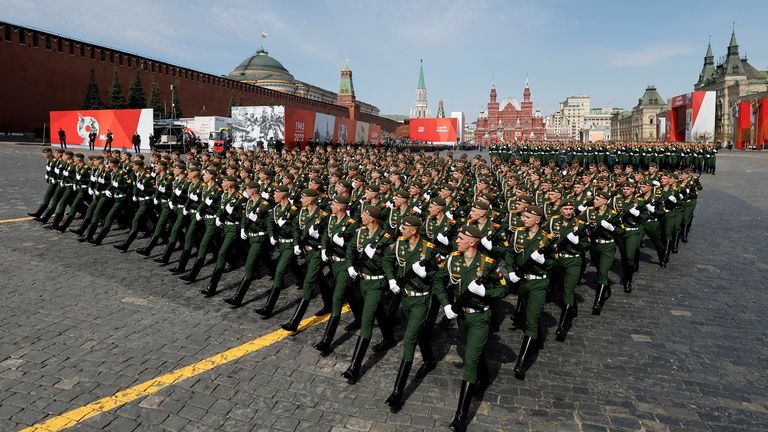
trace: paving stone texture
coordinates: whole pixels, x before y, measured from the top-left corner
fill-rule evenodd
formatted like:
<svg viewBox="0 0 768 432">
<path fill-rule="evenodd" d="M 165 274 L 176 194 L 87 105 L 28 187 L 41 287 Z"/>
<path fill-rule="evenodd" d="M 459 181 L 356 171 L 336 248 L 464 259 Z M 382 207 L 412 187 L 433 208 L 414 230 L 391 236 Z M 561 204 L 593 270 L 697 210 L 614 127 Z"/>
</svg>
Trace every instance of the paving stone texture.
<svg viewBox="0 0 768 432">
<path fill-rule="evenodd" d="M 512 374 L 522 334 L 510 330 L 508 317 L 488 345 L 492 385 L 473 405 L 472 431 L 768 431 L 768 281 L 768 228 L 768 154 L 723 152 L 719 154 L 717 176 L 705 175 L 690 240 L 663 270 L 645 244 L 634 291 L 629 295 L 616 288 L 601 317 L 589 316 L 594 270 L 588 269 L 587 284 L 577 288 L 582 311 L 564 344 L 553 340 L 559 305 L 553 301 L 545 307 L 546 345 L 522 382 Z M 125 255 L 110 246 L 125 239 L 126 230 L 114 230 L 100 247 L 77 243 L 75 234 L 47 231 L 34 221 L 0 223 L 0 431 L 18 430 L 274 331 L 287 320 L 300 294 L 292 285 L 282 294 L 276 317 L 263 321 L 253 312 L 264 300 L 271 281 L 267 275 L 252 286 L 245 307 L 232 310 L 222 301 L 232 289 L 207 300 L 199 294 L 213 267 L 203 267 L 201 282 L 188 286 L 159 265 L 132 252 L 147 241 L 139 238 Z M 434 348 L 440 359 L 438 368 L 421 382 L 408 384 L 406 405 L 400 413 L 391 414 L 384 402 L 392 387 L 400 359 L 401 345 L 384 355 L 370 354 L 364 364 L 365 375 L 356 386 L 339 377 L 350 361 L 356 335 L 339 330 L 335 352 L 324 359 L 311 346 L 322 336 L 322 324 L 231 362 L 76 425 L 72 431 L 407 431 L 446 430 L 456 406 L 462 367 L 457 328 L 435 329 Z M 45 187 L 40 147 L 0 144 L 0 219 L 22 218 L 36 207 Z M 220 287 L 234 284 L 242 275 L 242 269 L 225 274 Z M 508 312 L 515 299 L 512 295 L 505 300 Z"/>
</svg>

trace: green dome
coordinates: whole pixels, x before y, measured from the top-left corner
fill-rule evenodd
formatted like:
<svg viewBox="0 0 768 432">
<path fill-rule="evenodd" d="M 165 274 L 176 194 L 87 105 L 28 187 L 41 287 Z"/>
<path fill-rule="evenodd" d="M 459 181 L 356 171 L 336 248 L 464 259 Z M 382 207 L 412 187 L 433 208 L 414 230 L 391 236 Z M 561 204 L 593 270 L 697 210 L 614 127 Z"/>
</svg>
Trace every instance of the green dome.
<svg viewBox="0 0 768 432">
<path fill-rule="evenodd" d="M 237 81 L 256 82 L 266 80 L 275 80 L 293 82 L 294 78 L 280 62 L 269 56 L 267 51 L 260 47 L 254 55 L 246 59 L 229 74 L 228 77 Z"/>
</svg>

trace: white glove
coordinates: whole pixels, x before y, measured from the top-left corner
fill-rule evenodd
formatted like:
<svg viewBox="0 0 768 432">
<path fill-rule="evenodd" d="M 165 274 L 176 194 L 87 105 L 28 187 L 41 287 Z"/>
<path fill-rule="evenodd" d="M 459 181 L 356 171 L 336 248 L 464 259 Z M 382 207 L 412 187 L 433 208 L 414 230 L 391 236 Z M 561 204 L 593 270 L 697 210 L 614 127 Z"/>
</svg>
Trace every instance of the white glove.
<svg viewBox="0 0 768 432">
<path fill-rule="evenodd" d="M 569 241 L 575 245 L 578 244 L 579 240 L 579 236 L 578 236 L 572 232 L 566 236 Z"/>
<path fill-rule="evenodd" d="M 473 293 L 479 296 L 484 297 L 486 291 L 484 285 L 482 284 L 478 284 L 474 279 L 468 286 L 468 290 Z"/>
<path fill-rule="evenodd" d="M 248 215 L 248 219 L 249 219 L 255 222 L 258 218 L 258 216 L 256 212 L 252 212 Z"/>
<path fill-rule="evenodd" d="M 263 199 L 267 199 L 269 198 L 269 194 L 266 192 L 262 192 L 260 195 Z"/>
<path fill-rule="evenodd" d="M 582 204 L 578 206 L 578 210 L 581 212 L 583 212 L 588 208 Z"/>
<path fill-rule="evenodd" d="M 357 278 L 358 274 L 358 272 L 354 269 L 355 268 L 350 266 L 347 270 L 350 277 L 353 279 Z"/>
<path fill-rule="evenodd" d="M 632 215 L 636 217 L 640 215 L 640 211 L 635 207 L 634 207 L 628 211 L 632 214 Z"/>
<path fill-rule="evenodd" d="M 491 251 L 493 246 L 492 243 L 492 241 L 486 237 L 484 237 L 481 239 L 481 243 L 487 250 Z"/>
<path fill-rule="evenodd" d="M 444 311 L 446 318 L 448 318 L 450 320 L 457 318 L 458 316 L 457 314 L 453 312 L 451 305 L 449 304 L 444 307 Z"/>
<path fill-rule="evenodd" d="M 614 227 L 611 223 L 606 220 L 601 220 L 601 226 L 607 230 L 612 232 L 615 228 Z"/>
<path fill-rule="evenodd" d="M 79 180 L 77 181 L 81 180 L 81 175 L 76 175 L 76 180 Z"/>
<path fill-rule="evenodd" d="M 373 245 L 369 244 L 364 249 L 365 254 L 367 255 L 369 259 L 373 257 L 376 251 L 376 249 Z"/>
<path fill-rule="evenodd" d="M 343 247 L 345 242 L 344 238 L 338 235 L 338 233 L 333 235 L 332 241 L 336 244 L 341 247 Z"/>
<path fill-rule="evenodd" d="M 426 278 L 427 274 L 426 271 L 426 267 L 422 265 L 420 261 L 418 261 L 412 265 L 412 269 L 416 275 L 417 274 L 421 279 Z"/>
<path fill-rule="evenodd" d="M 102 177 L 98 179 L 98 181 L 100 184 L 104 184 L 105 182 L 104 178 Z"/>
<path fill-rule="evenodd" d="M 387 207 L 391 209 L 393 208 L 393 205 L 391 201 L 389 201 L 384 205 Z"/>
<path fill-rule="evenodd" d="M 673 203 L 677 203 L 677 200 L 675 196 L 674 195 L 670 195 L 669 200 Z"/>
<path fill-rule="evenodd" d="M 309 227 L 308 234 L 313 238 L 318 239 L 320 234 L 319 229 L 318 231 L 314 225 L 313 225 Z"/>
<path fill-rule="evenodd" d="M 206 197 L 205 204 L 207 205 L 211 205 L 213 201 L 212 198 L 208 197 L 207 199 Z"/>
<path fill-rule="evenodd" d="M 136 185 L 139 190 L 144 190 L 145 188 L 145 186 L 141 183 L 137 183 Z"/>
<path fill-rule="evenodd" d="M 294 254 L 298 256 L 301 255 L 301 250 L 300 246 L 296 245 L 293 250 Z"/>
<path fill-rule="evenodd" d="M 189 197 L 194 201 L 198 201 L 199 198 L 196 193 L 195 195 L 194 193 L 192 194 L 190 194 Z"/>
<path fill-rule="evenodd" d="M 512 283 L 516 283 L 520 281 L 521 279 L 521 278 L 517 276 L 515 272 L 510 272 L 508 275 L 509 278 Z"/>
<path fill-rule="evenodd" d="M 396 281 L 397 280 L 391 279 L 388 282 L 390 291 L 394 294 L 398 294 L 400 291 L 401 290 Z"/>
<path fill-rule="evenodd" d="M 654 206 L 651 204 L 646 204 L 646 208 L 650 213 L 654 213 L 655 211 L 655 206 Z"/>
<path fill-rule="evenodd" d="M 279 227 L 282 227 L 286 222 L 286 220 L 282 218 L 281 218 L 277 220 L 277 223 Z"/>
<path fill-rule="evenodd" d="M 158 190 L 162 193 L 163 193 L 167 190 L 166 189 L 164 186 L 160 186 L 159 188 L 158 186 Z"/>
<path fill-rule="evenodd" d="M 231 204 L 227 204 L 225 208 L 226 212 L 230 214 L 233 212 L 234 208 Z"/>
<path fill-rule="evenodd" d="M 173 210 L 174 209 L 174 205 L 170 200 L 167 202 L 169 209 Z"/>
<path fill-rule="evenodd" d="M 449 219 L 453 219 L 453 216 L 451 212 L 450 211 L 446 211 L 448 212 L 445 212 L 445 216 L 449 218 Z"/>
<path fill-rule="evenodd" d="M 430 195 L 429 194 L 425 192 L 423 195 L 422 195 L 425 200 L 429 200 L 430 199 Z"/>
<path fill-rule="evenodd" d="M 105 190 L 105 195 L 110 198 L 112 197 L 112 193 L 111 192 L 107 190 L 106 192 Z"/>
<path fill-rule="evenodd" d="M 273 237 L 270 237 L 270 244 L 274 246 L 275 245 L 277 244 L 277 240 Z"/>
<path fill-rule="evenodd" d="M 418 214 L 421 214 L 422 212 L 421 208 L 420 208 L 416 206 L 414 206 L 412 210 Z"/>
<path fill-rule="evenodd" d="M 223 222 L 219 219 L 221 218 L 216 217 L 215 219 L 215 223 L 217 227 L 219 227 L 223 225 Z"/>
<path fill-rule="evenodd" d="M 118 182 L 116 181 L 112 181 L 111 183 L 113 187 L 118 187 Z"/>
<path fill-rule="evenodd" d="M 153 198 L 153 203 L 156 205 L 158 205 L 159 202 L 157 198 Z"/>
<path fill-rule="evenodd" d="M 202 219 L 202 215 L 201 217 L 200 213 L 196 213 L 195 216 L 196 221 L 201 221 Z"/>
<path fill-rule="evenodd" d="M 657 180 L 653 180 L 652 183 L 655 186 L 659 186 L 661 185 L 659 181 Z"/>
<path fill-rule="evenodd" d="M 536 262 L 539 264 L 544 264 L 545 260 L 545 258 L 543 254 L 542 254 L 537 250 L 531 254 L 531 258 Z"/>
<path fill-rule="evenodd" d="M 248 237 L 246 233 L 245 229 L 241 229 L 240 234 L 241 239 L 246 240 Z"/>
<path fill-rule="evenodd" d="M 449 245 L 449 239 L 442 233 L 438 233 L 436 237 L 438 241 L 444 245 Z"/>
<path fill-rule="evenodd" d="M 93 190 L 92 188 L 88 188 L 88 191 L 89 195 L 93 195 Z"/>
<path fill-rule="evenodd" d="M 185 216 L 189 214 L 188 210 L 185 207 L 183 210 L 183 215 L 185 215 Z"/>
<path fill-rule="evenodd" d="M 182 190 L 180 189 L 176 189 L 175 188 L 174 193 L 176 196 L 180 196 L 182 192 Z"/>
<path fill-rule="evenodd" d="M 321 252 L 321 258 L 323 262 L 327 262 L 329 260 L 327 254 L 326 250 L 324 249 L 322 249 Z"/>
</svg>

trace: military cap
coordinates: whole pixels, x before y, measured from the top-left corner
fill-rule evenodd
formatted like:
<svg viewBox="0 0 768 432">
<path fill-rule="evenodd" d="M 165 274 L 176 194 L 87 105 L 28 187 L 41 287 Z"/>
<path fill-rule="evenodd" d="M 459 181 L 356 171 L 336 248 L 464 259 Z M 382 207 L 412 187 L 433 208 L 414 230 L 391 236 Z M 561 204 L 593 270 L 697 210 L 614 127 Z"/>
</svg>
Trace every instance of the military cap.
<svg viewBox="0 0 768 432">
<path fill-rule="evenodd" d="M 534 201 L 532 197 L 528 195 L 523 195 L 519 200 L 519 201 L 529 205 L 534 203 Z"/>
<path fill-rule="evenodd" d="M 198 166 L 193 166 L 195 165 L 191 166 L 189 170 L 187 171 L 190 173 L 199 173 L 201 170 L 202 169 Z"/>
<path fill-rule="evenodd" d="M 140 153 L 135 156 L 135 157 L 140 159 L 143 160 L 145 159 L 145 155 Z"/>
<path fill-rule="evenodd" d="M 110 163 L 119 164 L 120 162 L 121 161 L 117 158 L 109 158 L 108 161 Z"/>
<path fill-rule="evenodd" d="M 495 195 L 491 192 L 489 191 L 481 194 L 480 197 L 490 202 L 491 202 L 495 199 Z"/>
<path fill-rule="evenodd" d="M 77 153 L 75 154 L 74 155 L 75 158 L 83 159 L 85 157 L 84 154 L 80 153 Z"/>
<path fill-rule="evenodd" d="M 334 199 L 334 201 L 340 204 L 348 205 L 350 202 L 350 200 L 348 196 L 344 195 L 337 195 Z"/>
<path fill-rule="evenodd" d="M 607 200 L 611 198 L 610 192 L 609 194 L 608 192 L 601 190 L 596 191 L 594 196 L 603 198 Z"/>
<path fill-rule="evenodd" d="M 45 148 L 41 151 L 44 153 L 52 153 L 52 149 L 48 148 Z"/>
<path fill-rule="evenodd" d="M 452 185 L 450 184 L 446 184 L 442 186 L 442 190 L 443 189 L 447 190 L 451 192 L 455 192 L 456 188 Z"/>
<path fill-rule="evenodd" d="M 255 181 L 250 181 L 246 183 L 246 188 L 249 189 L 258 189 L 259 187 L 259 183 Z"/>
<path fill-rule="evenodd" d="M 322 178 L 318 177 L 314 177 L 316 178 L 311 178 L 309 179 L 309 183 L 322 184 L 323 184 L 323 182 Z"/>
<path fill-rule="evenodd" d="M 482 237 L 482 233 L 481 232 L 477 227 L 468 225 L 464 225 L 460 230 L 460 233 L 465 235 L 469 237 L 478 239 Z"/>
<path fill-rule="evenodd" d="M 239 178 L 236 176 L 223 176 L 223 181 L 232 182 L 238 182 Z"/>
<path fill-rule="evenodd" d="M 168 167 L 168 161 L 164 160 L 162 160 L 157 163 L 158 165 L 163 167 L 166 168 Z"/>
<path fill-rule="evenodd" d="M 129 157 L 129 159 L 132 155 L 131 153 L 126 151 L 126 152 L 122 153 L 125 155 Z M 115 150 L 112 152 L 119 154 L 120 154 L 120 151 L 119 150 Z"/>
<path fill-rule="evenodd" d="M 136 159 L 130 162 L 133 163 L 131 164 L 141 167 L 145 166 L 144 165 L 144 161 L 140 159 Z"/>
<path fill-rule="evenodd" d="M 344 187 L 348 189 L 351 189 L 352 187 L 352 183 L 347 180 L 341 180 L 339 183 Z"/>
<path fill-rule="evenodd" d="M 430 200 L 430 203 L 443 207 L 447 204 L 445 200 L 442 198 L 438 196 L 435 197 Z"/>
<path fill-rule="evenodd" d="M 645 179 L 640 182 L 639 181 L 639 185 L 644 186 L 653 186 L 653 183 L 650 181 L 646 179 Z"/>
<path fill-rule="evenodd" d="M 402 225 L 410 227 L 414 227 L 416 228 L 420 227 L 422 222 L 421 221 L 418 217 L 414 216 L 407 216 L 402 219 Z"/>
<path fill-rule="evenodd" d="M 262 170 L 262 173 L 267 176 L 271 177 L 275 175 L 275 171 L 269 168 L 266 168 Z"/>
<path fill-rule="evenodd" d="M 218 173 L 216 169 L 212 168 L 208 168 L 206 171 L 207 174 L 210 174 L 215 176 Z"/>
<path fill-rule="evenodd" d="M 366 187 L 366 190 L 369 191 L 377 193 L 380 192 L 380 186 L 375 184 L 371 184 Z"/>
<path fill-rule="evenodd" d="M 597 179 L 599 181 L 608 181 L 609 179 L 608 177 L 604 175 L 600 175 Z"/>
<path fill-rule="evenodd" d="M 242 171 L 247 172 L 245 173 L 251 174 L 253 173 L 253 169 L 246 167 L 247 168 L 243 168 Z"/>
<path fill-rule="evenodd" d="M 383 185 L 390 185 L 393 183 L 387 178 L 383 178 L 385 179 L 380 180 L 380 184 Z"/>
<path fill-rule="evenodd" d="M 56 148 L 55 153 L 59 154 L 63 154 L 64 152 L 64 150 L 62 149 L 57 149 Z"/>
<path fill-rule="evenodd" d="M 542 208 L 542 207 L 535 205 L 529 205 L 525 210 L 525 212 L 536 215 L 537 216 L 543 217 L 544 216 L 544 212 Z"/>
<path fill-rule="evenodd" d="M 376 206 L 371 205 L 367 205 L 364 210 L 366 214 L 371 217 L 378 220 L 381 219 L 382 213 L 380 208 Z"/>
<path fill-rule="evenodd" d="M 275 192 L 286 193 L 290 191 L 290 189 L 288 186 L 284 185 L 280 185 L 275 188 Z"/>
<path fill-rule="evenodd" d="M 74 156 L 74 153 L 71 151 L 68 150 L 64 152 L 64 154 L 70 156 Z"/>
<path fill-rule="evenodd" d="M 319 196 L 319 192 L 314 189 L 306 188 L 302 190 L 301 195 L 303 197 L 317 197 Z"/>
<path fill-rule="evenodd" d="M 90 155 L 89 157 L 88 155 L 88 160 L 91 161 L 95 160 L 98 158 L 94 155 Z"/>
<path fill-rule="evenodd" d="M 94 159 L 101 161 L 102 161 L 106 158 L 102 155 L 97 155 L 93 157 L 95 158 Z"/>
<path fill-rule="evenodd" d="M 489 206 L 487 202 L 481 201 L 477 200 L 479 201 L 475 201 L 472 205 L 473 208 L 476 208 L 484 210 L 488 210 L 489 208 Z"/>
<path fill-rule="evenodd" d="M 559 186 L 558 186 L 551 188 L 550 192 L 555 192 L 561 194 L 563 194 L 563 188 Z"/>
<path fill-rule="evenodd" d="M 291 181 L 295 180 L 295 176 L 291 173 L 286 173 L 288 174 L 285 174 L 284 178 L 287 178 L 291 180 Z"/>
<path fill-rule="evenodd" d="M 560 207 L 570 206 L 572 207 L 576 206 L 575 205 L 572 199 L 568 199 L 561 202 Z"/>
<path fill-rule="evenodd" d="M 386 175 L 384 174 L 386 173 L 384 169 L 383 169 L 380 168 L 375 170 L 378 174 L 382 175 Z"/>
<path fill-rule="evenodd" d="M 321 172 L 321 170 L 317 167 L 314 167 L 310 168 L 309 172 L 312 173 L 320 174 Z"/>
<path fill-rule="evenodd" d="M 409 199 L 410 198 L 410 194 L 405 190 L 403 189 L 401 189 L 395 192 L 395 196 L 398 197 L 405 199 Z"/>
<path fill-rule="evenodd" d="M 186 169 L 186 164 L 182 161 L 178 161 L 174 164 L 174 168 L 185 169 Z"/>
</svg>

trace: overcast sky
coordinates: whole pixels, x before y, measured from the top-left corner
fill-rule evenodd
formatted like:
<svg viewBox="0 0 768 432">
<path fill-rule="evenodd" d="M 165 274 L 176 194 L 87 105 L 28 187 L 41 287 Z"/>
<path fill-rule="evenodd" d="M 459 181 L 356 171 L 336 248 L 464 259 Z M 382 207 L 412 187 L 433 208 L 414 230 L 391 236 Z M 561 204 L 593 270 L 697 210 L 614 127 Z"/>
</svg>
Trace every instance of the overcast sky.
<svg viewBox="0 0 768 432">
<path fill-rule="evenodd" d="M 521 98 L 525 77 L 529 77 L 534 103 L 545 115 L 556 109 L 559 101 L 570 95 L 585 94 L 592 97 L 592 106 L 632 107 L 648 84 L 655 84 L 664 98 L 691 91 L 700 71 L 710 34 L 716 61 L 725 54 L 734 20 L 740 50 L 757 69 L 768 70 L 767 30 L 768 1 L 711 2 L 707 1 L 509 1 L 463 0 L 311 1 L 199 0 L 173 1 L 151 0 L 71 0 L 66 2 L 34 0 L 6 0 L 0 19 L 131 52 L 210 73 L 227 74 L 262 45 L 298 79 L 337 92 L 340 70 L 347 59 L 353 71 L 357 98 L 379 107 L 384 114 L 407 114 L 414 103 L 420 59 L 423 59 L 430 110 L 435 115 L 438 99 L 444 98 L 446 111 L 464 111 L 471 122 L 487 102 L 491 82 L 495 81 L 499 98 Z M 269 34 L 264 42 L 259 38 L 262 32 Z"/>
</svg>

